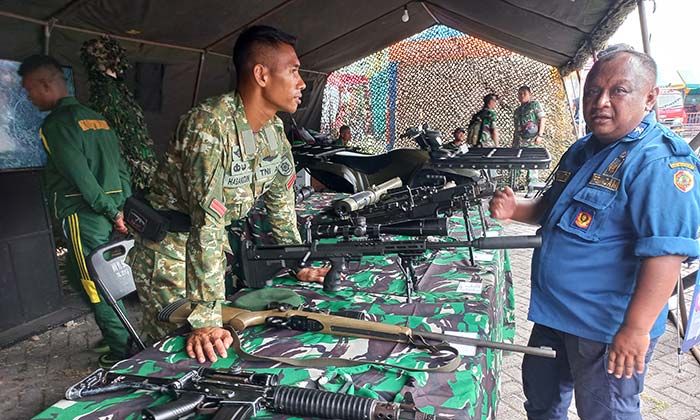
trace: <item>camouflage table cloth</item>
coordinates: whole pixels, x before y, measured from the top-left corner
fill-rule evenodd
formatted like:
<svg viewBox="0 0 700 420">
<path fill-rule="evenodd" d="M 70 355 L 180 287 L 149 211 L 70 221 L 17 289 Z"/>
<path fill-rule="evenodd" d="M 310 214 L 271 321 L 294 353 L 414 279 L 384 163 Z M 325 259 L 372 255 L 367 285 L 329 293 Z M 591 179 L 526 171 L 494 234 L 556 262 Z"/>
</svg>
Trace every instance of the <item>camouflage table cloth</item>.
<svg viewBox="0 0 700 420">
<path fill-rule="evenodd" d="M 410 348 L 403 344 L 373 340 L 331 336 L 325 334 L 256 327 L 244 332 L 241 337 L 243 350 L 258 355 L 298 358 L 339 357 L 369 362 L 356 367 L 298 368 L 266 362 L 241 361 L 234 352 L 212 364 L 213 369 L 239 365 L 245 370 L 280 374 L 280 384 L 319 389 L 399 402 L 406 391 L 411 392 L 417 406 L 424 412 L 444 414 L 457 419 L 482 419 L 495 418 L 499 392 L 499 374 L 502 362 L 502 351 L 483 348 L 474 350 L 456 346 L 464 354 L 459 368 L 453 372 L 414 372 L 374 365 L 370 362 L 384 362 L 412 368 L 436 367 L 440 361 L 425 351 Z M 364 311 L 369 319 L 433 332 L 474 333 L 474 337 L 496 341 L 512 341 L 514 333 L 514 299 L 506 251 L 474 251 L 474 258 L 481 269 L 474 271 L 469 265 L 469 255 L 466 249 L 427 252 L 422 262 L 416 266 L 417 284 L 412 303 L 406 303 L 406 283 L 394 256 L 366 257 L 342 282 L 339 292 L 325 293 L 319 285 L 300 285 L 288 276 L 274 279 L 274 286 L 294 289 L 306 302 L 324 310 L 336 311 L 345 310 Z M 34 419 L 138 419 L 143 408 L 161 404 L 169 400 L 168 396 L 140 391 L 129 393 L 111 393 L 75 401 L 60 401 L 39 414 Z M 170 337 L 114 367 L 118 372 L 165 377 L 176 377 L 199 364 L 185 355 L 183 337 Z M 318 194 L 297 209 L 300 216 L 311 214 L 329 202 L 332 195 Z M 466 230 L 461 216 L 449 219 L 450 237 L 466 240 Z M 469 216 L 477 235 L 481 233 L 480 219 L 475 211 Z M 497 235 L 501 228 L 492 222 L 486 235 Z M 263 412 L 259 418 L 288 418 L 279 414 Z M 250 291 L 241 290 L 239 296 Z M 201 414 L 193 418 L 207 418 Z"/>
</svg>

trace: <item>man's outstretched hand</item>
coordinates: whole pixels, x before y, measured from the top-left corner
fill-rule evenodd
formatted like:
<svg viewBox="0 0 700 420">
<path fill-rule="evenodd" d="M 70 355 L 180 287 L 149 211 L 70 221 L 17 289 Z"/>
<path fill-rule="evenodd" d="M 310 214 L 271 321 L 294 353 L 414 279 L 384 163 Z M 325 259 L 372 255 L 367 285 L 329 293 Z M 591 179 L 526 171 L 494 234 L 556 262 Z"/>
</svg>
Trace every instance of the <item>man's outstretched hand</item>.
<svg viewBox="0 0 700 420">
<path fill-rule="evenodd" d="M 206 327 L 204 328 L 194 329 L 187 338 L 186 351 L 190 358 L 195 358 L 202 364 L 208 360 L 215 363 L 218 359 L 217 354 L 222 357 L 227 357 L 227 350 L 231 345 L 233 341 L 230 331 L 219 327 Z"/>
<path fill-rule="evenodd" d="M 492 217 L 499 220 L 511 219 L 515 212 L 517 204 L 514 192 L 511 188 L 506 186 L 503 190 L 497 191 L 495 193 L 489 204 L 489 209 Z"/>
</svg>

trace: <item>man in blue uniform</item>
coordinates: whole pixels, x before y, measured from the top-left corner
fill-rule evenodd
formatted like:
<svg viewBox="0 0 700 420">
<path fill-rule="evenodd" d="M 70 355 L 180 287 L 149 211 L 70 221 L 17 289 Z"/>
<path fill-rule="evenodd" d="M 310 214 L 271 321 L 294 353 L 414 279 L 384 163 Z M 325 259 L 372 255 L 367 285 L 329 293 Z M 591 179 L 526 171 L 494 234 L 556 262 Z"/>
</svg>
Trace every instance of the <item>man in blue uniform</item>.
<svg viewBox="0 0 700 420">
<path fill-rule="evenodd" d="M 585 120 L 592 133 L 573 144 L 562 158 L 552 188 L 539 200 L 517 202 L 510 188 L 496 194 L 489 205 L 493 216 L 541 225 L 543 246 L 534 253 L 532 264 L 532 287 L 529 317 L 534 323 L 529 345 L 551 347 L 557 351 L 556 360 L 525 356 L 522 367 L 526 410 L 530 419 L 565 419 L 574 392 L 579 416 L 586 419 L 640 419 L 639 401 L 647 366 L 658 338 L 663 332 L 667 312 L 666 303 L 672 292 L 684 260 L 699 255 L 696 236 L 700 222 L 700 190 L 695 186 L 699 161 L 684 141 L 655 120 L 653 108 L 657 96 L 655 63 L 647 55 L 628 50 L 616 50 L 600 57 L 586 79 L 583 103 Z"/>
</svg>

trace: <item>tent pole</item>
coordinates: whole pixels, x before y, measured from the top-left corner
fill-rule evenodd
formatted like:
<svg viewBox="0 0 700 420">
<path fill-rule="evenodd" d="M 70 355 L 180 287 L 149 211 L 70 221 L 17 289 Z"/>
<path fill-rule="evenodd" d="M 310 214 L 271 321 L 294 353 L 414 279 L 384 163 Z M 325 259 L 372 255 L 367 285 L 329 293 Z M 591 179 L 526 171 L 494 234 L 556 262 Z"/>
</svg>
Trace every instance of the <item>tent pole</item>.
<svg viewBox="0 0 700 420">
<path fill-rule="evenodd" d="M 642 39 L 643 43 L 643 47 L 645 54 L 651 56 L 648 27 L 646 15 L 646 11 L 644 1 L 646 0 L 637 0 L 638 9 Z"/>
<path fill-rule="evenodd" d="M 200 58 L 196 78 L 193 95 L 192 100 L 192 107 L 194 107 L 197 103 L 200 87 L 202 74 L 206 56 L 207 52 L 205 51 L 200 53 Z"/>
<path fill-rule="evenodd" d="M 646 14 L 646 10 L 644 2 L 646 0 L 637 0 L 638 11 L 640 22 L 640 26 L 642 38 L 644 53 L 653 58 L 651 53 L 650 46 L 650 42 L 648 26 Z M 653 109 L 655 116 L 658 120 L 658 102 L 655 102 Z"/>
<path fill-rule="evenodd" d="M 50 42 L 53 28 L 56 22 L 55 18 L 50 20 L 46 22 L 43 26 L 44 32 L 44 42 L 43 51 L 44 55 L 49 55 L 50 51 Z"/>
</svg>

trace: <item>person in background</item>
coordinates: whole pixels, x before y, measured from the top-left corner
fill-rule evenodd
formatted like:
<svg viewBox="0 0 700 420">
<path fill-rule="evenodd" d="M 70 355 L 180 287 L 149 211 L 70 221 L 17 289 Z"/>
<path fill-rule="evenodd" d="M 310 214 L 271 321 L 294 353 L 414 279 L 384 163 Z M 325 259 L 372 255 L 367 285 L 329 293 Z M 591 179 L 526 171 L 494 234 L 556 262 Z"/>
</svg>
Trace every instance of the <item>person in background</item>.
<svg viewBox="0 0 700 420">
<path fill-rule="evenodd" d="M 339 129 L 339 135 L 338 139 L 334 143 L 334 145 L 339 146 L 348 147 L 349 144 L 352 138 L 352 135 L 350 127 L 346 125 L 342 125 Z"/>
<path fill-rule="evenodd" d="M 574 393 L 578 415 L 584 419 L 640 419 L 640 395 L 654 348 L 665 327 L 668 300 L 676 284 L 683 260 L 700 256 L 697 239 L 700 222 L 700 189 L 695 185 L 700 162 L 684 140 L 656 121 L 653 109 L 658 94 L 656 65 L 651 57 L 639 52 L 618 49 L 600 56 L 585 80 L 583 103 L 584 118 L 592 133 L 575 142 L 562 157 L 551 188 L 536 200 L 517 201 L 510 187 L 495 193 L 490 203 L 491 216 L 502 220 L 509 219 L 541 226 L 542 246 L 534 251 L 531 272 L 532 289 L 528 319 L 534 322 L 528 346 L 548 346 L 558 353 L 554 360 L 525 355 L 521 366 L 528 419 L 565 419 Z"/>
<path fill-rule="evenodd" d="M 78 290 L 89 303 L 103 338 L 95 350 L 103 354 L 99 358 L 100 367 L 108 367 L 129 356 L 128 334 L 113 310 L 100 295 L 88 271 L 85 258 L 97 247 L 109 242 L 112 233 L 127 234 L 121 209 L 127 197 L 131 195 L 130 178 L 128 170 L 120 154 L 119 141 L 112 128 L 102 115 L 79 103 L 75 97 L 69 95 L 65 78 L 60 64 L 48 55 L 33 55 L 23 61 L 18 71 L 30 101 L 41 111 L 51 111 L 43 122 L 39 134 L 47 154 L 47 162 L 43 175 L 53 215 L 61 224 L 69 246 L 68 265 L 67 270 L 69 283 Z"/>
<path fill-rule="evenodd" d="M 524 85 L 519 87 L 517 94 L 520 105 L 514 110 L 514 135 L 512 147 L 516 148 L 533 147 L 541 147 L 543 143 L 543 136 L 545 128 L 546 115 L 540 103 L 532 99 L 531 89 L 528 86 Z M 534 184 L 539 181 L 539 170 L 527 170 L 526 181 L 529 196 Z"/>
<path fill-rule="evenodd" d="M 443 148 L 449 150 L 454 151 L 459 150 L 461 146 L 466 144 L 466 130 L 461 127 L 457 127 L 453 132 L 453 139 L 449 142 L 443 145 Z"/>
<path fill-rule="evenodd" d="M 470 146 L 481 147 L 499 147 L 499 134 L 495 122 L 496 116 L 495 109 L 498 103 L 498 96 L 492 93 L 483 96 L 483 106 L 481 110 L 473 115 L 470 120 L 467 131 L 467 136 Z"/>
</svg>

